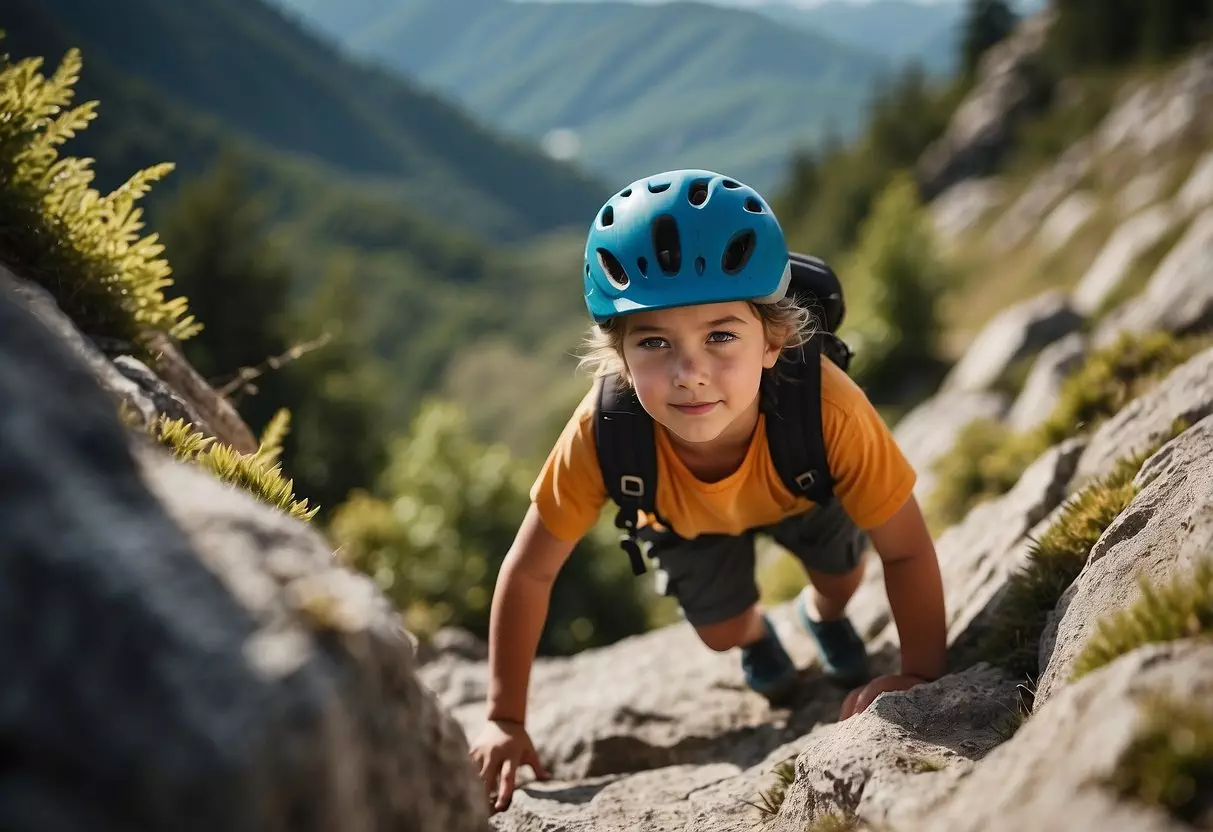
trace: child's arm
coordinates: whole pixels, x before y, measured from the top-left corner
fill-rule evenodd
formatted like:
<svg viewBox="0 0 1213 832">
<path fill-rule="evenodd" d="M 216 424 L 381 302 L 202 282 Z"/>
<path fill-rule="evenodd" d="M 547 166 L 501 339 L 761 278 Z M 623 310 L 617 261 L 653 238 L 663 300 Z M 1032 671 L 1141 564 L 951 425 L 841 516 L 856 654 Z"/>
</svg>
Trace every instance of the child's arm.
<svg viewBox="0 0 1213 832">
<path fill-rule="evenodd" d="M 886 591 L 901 643 L 901 676 L 881 676 L 849 695 L 841 713 L 843 719 L 863 711 L 882 692 L 909 688 L 920 682 L 936 680 L 946 672 L 947 625 L 941 575 L 934 545 L 916 499 L 911 495 L 904 505 L 886 522 L 869 531 L 870 540 L 882 559 Z"/>
<path fill-rule="evenodd" d="M 557 575 L 577 543 L 563 541 L 551 534 L 542 523 L 537 509 L 532 503 L 499 572 L 490 611 L 489 656 L 488 724 L 470 748 L 488 792 L 498 792 L 493 809 L 499 812 L 510 805 L 518 767 L 529 764 L 540 779 L 548 776 L 525 729 L 526 707 L 530 673 L 548 610 L 551 588 Z"/>
<path fill-rule="evenodd" d="M 488 718 L 524 724 L 530 672 L 547 614 L 552 584 L 577 543 L 563 541 L 551 534 L 542 523 L 537 508 L 532 504 L 524 518 L 514 541 L 501 566 L 493 596 L 490 616 Z"/>
</svg>

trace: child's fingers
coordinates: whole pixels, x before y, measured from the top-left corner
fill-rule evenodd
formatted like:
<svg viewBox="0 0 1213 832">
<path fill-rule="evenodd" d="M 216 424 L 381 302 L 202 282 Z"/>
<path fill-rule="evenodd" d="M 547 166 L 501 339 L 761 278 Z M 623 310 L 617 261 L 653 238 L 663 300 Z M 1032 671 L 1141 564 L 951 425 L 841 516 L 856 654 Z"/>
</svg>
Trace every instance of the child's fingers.
<svg viewBox="0 0 1213 832">
<path fill-rule="evenodd" d="M 528 750 L 527 754 L 523 762 L 529 765 L 535 773 L 537 778 L 541 780 L 551 779 L 551 775 L 543 765 L 536 750 L 531 746 Z"/>
<path fill-rule="evenodd" d="M 517 764 L 512 756 L 507 756 L 502 762 L 499 792 L 496 807 L 499 811 L 509 807 L 514 792 L 517 769 Z"/>
</svg>

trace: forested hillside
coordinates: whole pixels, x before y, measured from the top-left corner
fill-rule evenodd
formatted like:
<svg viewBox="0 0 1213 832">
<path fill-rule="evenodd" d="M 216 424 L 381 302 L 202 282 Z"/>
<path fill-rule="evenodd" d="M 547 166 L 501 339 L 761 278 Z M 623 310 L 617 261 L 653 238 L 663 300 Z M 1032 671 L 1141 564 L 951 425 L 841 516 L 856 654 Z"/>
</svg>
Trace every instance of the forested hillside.
<svg viewBox="0 0 1213 832">
<path fill-rule="evenodd" d="M 554 130 L 570 130 L 575 136 L 577 159 L 614 182 L 627 182 L 650 171 L 692 166 L 726 170 L 763 188 L 776 186 L 794 146 L 815 142 L 830 131 L 850 136 L 860 119 L 871 78 L 894 67 L 887 53 L 861 50 L 805 29 L 785 25 L 753 12 L 687 2 L 651 6 L 614 2 L 583 4 L 510 2 L 506 0 L 375 0 L 337 5 L 315 0 L 280 0 L 352 49 L 448 95 L 497 128 L 538 142 Z"/>
<path fill-rule="evenodd" d="M 101 148 L 102 173 L 171 159 L 189 173 L 212 161 L 216 144 L 236 141 L 275 158 L 264 163 L 290 199 L 305 190 L 311 203 L 317 184 L 332 186 L 336 202 L 357 198 L 386 201 L 399 216 L 433 219 L 439 228 L 486 231 L 498 237 L 516 237 L 566 224 L 593 209 L 603 186 L 569 167 L 549 160 L 534 147 L 501 138 L 445 102 L 399 79 L 351 62 L 267 4 L 220 0 L 181 4 L 144 0 L 123 0 L 102 4 L 79 0 L 10 0 L 1 11 L 12 54 L 58 56 L 70 46 L 80 47 L 90 68 L 78 91 L 83 98 L 101 98 L 121 116 L 80 140 L 85 151 Z"/>
</svg>

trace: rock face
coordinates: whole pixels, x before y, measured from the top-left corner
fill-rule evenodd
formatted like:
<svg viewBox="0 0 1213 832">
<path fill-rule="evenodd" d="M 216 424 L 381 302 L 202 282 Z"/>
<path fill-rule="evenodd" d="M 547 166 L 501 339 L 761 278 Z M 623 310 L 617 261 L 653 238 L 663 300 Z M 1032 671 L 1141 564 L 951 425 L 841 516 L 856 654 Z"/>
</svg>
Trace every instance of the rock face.
<svg viewBox="0 0 1213 832">
<path fill-rule="evenodd" d="M 1026 432 L 1044 421 L 1057 403 L 1066 377 L 1080 365 L 1087 352 L 1086 338 L 1082 334 L 1075 332 L 1047 346 L 1039 353 L 1019 394 L 1007 415 L 1007 425 L 1017 432 Z"/>
<path fill-rule="evenodd" d="M 1137 257 L 1159 241 L 1176 226 L 1177 217 L 1169 205 L 1164 203 L 1151 206 L 1124 222 L 1111 236 L 1079 282 L 1073 293 L 1073 303 L 1076 310 L 1084 315 L 1091 315 L 1097 311 L 1120 285 Z"/>
<path fill-rule="evenodd" d="M 985 326 L 941 385 L 944 392 L 961 391 L 973 393 L 990 390 L 1015 362 L 1037 351 L 1044 346 L 1076 330 L 1082 324 L 1082 318 L 1071 308 L 1067 294 L 1059 290 L 1052 290 L 1002 311 Z"/>
<path fill-rule="evenodd" d="M 918 474 L 915 492 L 920 498 L 930 494 L 936 484 L 932 468 L 933 464 L 954 445 L 959 434 L 970 422 L 983 418 L 999 418 L 1006 410 L 1009 402 L 1004 394 L 995 392 L 978 392 L 953 391 L 938 393 L 913 409 L 894 426 L 894 436 Z"/>
<path fill-rule="evenodd" d="M 341 569 L 316 531 L 148 445 L 134 446 L 88 367 L 6 290 L 0 290 L 0 547 L 0 604 L 5 620 L 0 636 L 0 728 L 8 761 L 0 778 L 0 828 L 15 830 L 122 829 L 175 830 L 485 830 L 487 807 L 462 734 L 416 677 L 410 645 L 396 615 L 369 580 Z"/>
<path fill-rule="evenodd" d="M 958 108 L 944 136 L 929 148 L 920 160 L 916 174 L 924 200 L 930 200 L 957 182 L 990 173 L 1005 151 L 1014 127 L 1022 117 L 1038 107 L 1046 91 L 1040 60 L 1047 32 L 1053 21 L 1053 14 L 1046 10 L 1023 22 L 1013 35 L 989 50 L 982 58 L 976 85 Z"/>
<path fill-rule="evenodd" d="M 1062 598 L 1041 646 L 1041 666 L 1044 670 L 1037 693 L 1037 701 L 1048 700 L 1066 681 L 1074 660 L 1094 630 L 1095 624 L 1105 610 L 1124 608 L 1139 594 L 1138 575 L 1157 585 L 1191 570 L 1197 558 L 1213 556 L 1213 472 L 1206 464 L 1213 454 L 1213 417 L 1206 418 L 1166 445 L 1144 465 L 1137 480 L 1146 485 L 1123 514 L 1107 529 L 1090 554 L 1087 567 Z"/>
<path fill-rule="evenodd" d="M 1125 331 L 1143 332 L 1161 328 L 1183 333 L 1213 325 L 1213 281 L 1210 277 L 1209 263 L 1213 261 L 1213 208 L 1207 209 L 1194 220 L 1186 233 L 1162 261 L 1141 296 L 1127 301 L 1105 319 L 1097 329 L 1095 337 L 1097 343 L 1108 343 Z"/>
</svg>

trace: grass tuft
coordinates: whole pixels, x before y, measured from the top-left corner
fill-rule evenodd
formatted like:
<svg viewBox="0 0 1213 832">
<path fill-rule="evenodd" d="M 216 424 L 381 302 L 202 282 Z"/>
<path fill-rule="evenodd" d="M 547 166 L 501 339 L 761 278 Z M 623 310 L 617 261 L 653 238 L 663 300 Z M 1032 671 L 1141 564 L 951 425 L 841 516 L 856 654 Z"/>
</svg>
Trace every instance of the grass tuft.
<svg viewBox="0 0 1213 832">
<path fill-rule="evenodd" d="M 927 501 L 927 513 L 933 528 L 943 529 L 960 521 L 975 505 L 1010 491 L 1030 464 L 1049 448 L 1072 436 L 1091 432 L 1128 403 L 1149 390 L 1174 369 L 1213 344 L 1213 336 L 1206 334 L 1178 337 L 1168 331 L 1143 334 L 1125 333 L 1115 342 L 1095 352 L 1063 383 L 1057 404 L 1043 423 L 1031 431 L 1017 434 L 994 420 L 979 420 L 964 428 L 952 449 L 936 462 L 933 470 L 939 483 Z"/>
<path fill-rule="evenodd" d="M 777 765 L 773 770 L 777 780 L 775 785 L 759 793 L 759 802 L 744 800 L 742 802 L 755 808 L 760 812 L 763 820 L 767 820 L 778 813 L 786 796 L 787 788 L 794 782 L 796 774 L 794 760 L 787 760 Z"/>
<path fill-rule="evenodd" d="M 1156 695 L 1143 701 L 1144 721 L 1131 744 L 1108 779 L 1107 785 L 1125 797 L 1163 808 L 1180 820 L 1201 829 L 1213 829 L 1213 713 L 1206 702 L 1180 702 L 1169 696 Z"/>
<path fill-rule="evenodd" d="M 151 426 L 150 433 L 155 440 L 169 447 L 177 459 L 194 463 L 227 484 L 241 488 L 263 502 L 300 520 L 310 521 L 319 510 L 319 506 L 308 509 L 307 499 L 295 499 L 292 480 L 284 478 L 276 462 L 289 422 L 289 414 L 283 410 L 278 413 L 267 427 L 257 451 L 245 455 L 197 431 L 182 419 L 170 420 L 162 416 Z"/>
<path fill-rule="evenodd" d="M 1205 559 L 1198 564 L 1193 573 L 1177 576 L 1160 588 L 1156 588 L 1143 577 L 1139 579 L 1142 594 L 1133 604 L 1102 619 L 1074 663 L 1070 679 L 1075 680 L 1146 644 L 1167 642 L 1213 633 L 1213 559 Z"/>
</svg>

